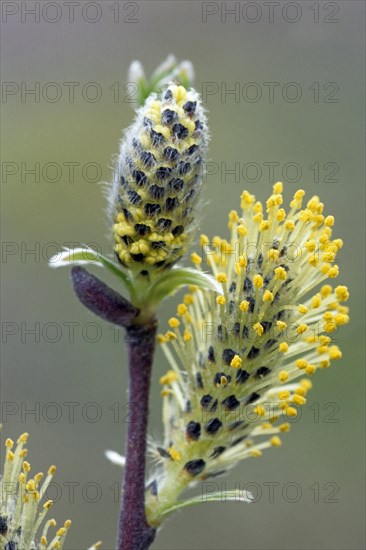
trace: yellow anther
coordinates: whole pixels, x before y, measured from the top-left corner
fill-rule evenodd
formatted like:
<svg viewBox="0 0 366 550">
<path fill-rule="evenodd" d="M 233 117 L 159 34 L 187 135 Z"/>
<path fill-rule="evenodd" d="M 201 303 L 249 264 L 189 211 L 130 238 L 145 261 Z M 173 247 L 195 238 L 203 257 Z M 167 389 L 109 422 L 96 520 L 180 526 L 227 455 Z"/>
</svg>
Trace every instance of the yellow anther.
<svg viewBox="0 0 366 550">
<path fill-rule="evenodd" d="M 242 364 L 242 360 L 239 355 L 235 354 L 233 358 L 230 363 L 230 366 L 234 368 L 240 368 Z"/>
<path fill-rule="evenodd" d="M 31 469 L 31 467 L 29 463 L 30 462 L 24 461 L 22 466 L 24 471 L 25 472 L 29 472 Z"/>
<path fill-rule="evenodd" d="M 257 405 L 254 409 L 254 413 L 261 417 L 265 416 L 266 412 L 266 410 L 264 406 L 262 405 Z"/>
<path fill-rule="evenodd" d="M 195 252 L 191 254 L 191 261 L 196 265 L 198 265 L 202 263 L 202 257 L 197 254 Z"/>
<path fill-rule="evenodd" d="M 64 526 L 65 529 L 69 529 L 71 527 L 72 523 L 73 522 L 69 519 L 65 521 Z"/>
<path fill-rule="evenodd" d="M 183 336 L 183 340 L 186 342 L 187 342 L 191 341 L 193 337 L 190 331 L 186 329 L 184 332 Z"/>
<path fill-rule="evenodd" d="M 264 327 L 259 323 L 255 323 L 253 326 L 254 331 L 256 332 L 258 336 L 262 336 L 262 335 L 264 331 Z"/>
<path fill-rule="evenodd" d="M 286 230 L 289 231 L 293 231 L 295 228 L 295 224 L 293 220 L 287 220 L 284 225 L 285 225 Z"/>
<path fill-rule="evenodd" d="M 276 321 L 276 324 L 279 329 L 281 332 L 285 330 L 287 328 L 287 324 L 285 322 L 281 321 Z"/>
<path fill-rule="evenodd" d="M 284 410 L 284 412 L 287 416 L 292 417 L 296 417 L 297 415 L 297 409 L 293 407 L 289 406 L 287 406 Z"/>
<path fill-rule="evenodd" d="M 334 239 L 332 243 L 338 250 L 342 248 L 343 246 L 343 240 L 341 239 Z"/>
<path fill-rule="evenodd" d="M 56 472 L 57 469 L 55 465 L 51 465 L 48 470 L 48 474 L 53 476 Z"/>
<path fill-rule="evenodd" d="M 272 292 L 268 290 L 265 290 L 263 294 L 263 301 L 266 302 L 272 302 L 274 300 L 274 296 Z"/>
<path fill-rule="evenodd" d="M 324 221 L 324 224 L 329 227 L 333 226 L 335 221 L 334 216 L 327 216 Z"/>
<path fill-rule="evenodd" d="M 247 312 L 249 308 L 249 302 L 245 300 L 240 303 L 239 308 L 242 312 Z"/>
<path fill-rule="evenodd" d="M 6 460 L 10 462 L 14 461 L 15 456 L 13 452 L 9 450 L 6 455 Z"/>
<path fill-rule="evenodd" d="M 332 294 L 333 290 L 331 286 L 329 285 L 323 285 L 321 289 L 321 294 L 323 298 L 325 298 Z"/>
<path fill-rule="evenodd" d="M 185 305 L 188 306 L 193 304 L 194 303 L 194 299 L 192 295 L 190 294 L 185 294 L 183 300 Z"/>
<path fill-rule="evenodd" d="M 278 377 L 280 382 L 286 382 L 288 380 L 289 376 L 289 375 L 287 371 L 280 371 Z"/>
<path fill-rule="evenodd" d="M 334 319 L 336 323 L 338 326 L 341 325 L 347 324 L 349 321 L 349 316 L 344 314 L 338 313 L 334 316 Z"/>
<path fill-rule="evenodd" d="M 229 221 L 232 222 L 238 222 L 239 220 L 239 216 L 237 212 L 238 211 L 232 210 L 229 213 Z"/>
<path fill-rule="evenodd" d="M 277 447 L 277 446 L 281 446 L 282 442 L 280 438 L 277 436 L 273 436 L 270 440 L 271 445 Z"/>
<path fill-rule="evenodd" d="M 221 376 L 220 381 L 218 384 L 216 384 L 217 387 L 222 386 L 226 386 L 228 382 L 228 380 L 225 375 Z"/>
<path fill-rule="evenodd" d="M 268 260 L 274 262 L 278 260 L 279 256 L 279 251 L 273 248 L 268 251 Z"/>
<path fill-rule="evenodd" d="M 239 265 L 241 268 L 245 268 L 247 265 L 247 258 L 243 255 L 239 257 L 239 262 L 238 260 Z"/>
<path fill-rule="evenodd" d="M 42 480 L 44 476 L 42 472 L 38 472 L 40 473 L 37 473 L 34 477 L 35 482 L 38 483 Z"/>
<path fill-rule="evenodd" d="M 261 423 L 261 428 L 265 430 L 267 429 L 271 429 L 272 428 L 272 424 L 270 422 L 266 422 L 262 424 Z"/>
<path fill-rule="evenodd" d="M 270 222 L 267 220 L 263 220 L 259 225 L 259 231 L 265 231 L 270 229 Z"/>
<path fill-rule="evenodd" d="M 281 400 L 285 400 L 289 398 L 290 396 L 290 391 L 286 390 L 285 390 L 278 392 L 278 398 Z"/>
<path fill-rule="evenodd" d="M 23 483 L 25 483 L 26 478 L 24 473 L 22 473 L 24 472 L 20 473 L 18 478 L 18 482 L 22 484 Z"/>
<path fill-rule="evenodd" d="M 227 277 L 226 273 L 222 272 L 217 275 L 216 278 L 219 283 L 227 283 L 228 280 Z"/>
<path fill-rule="evenodd" d="M 336 360 L 341 358 L 342 357 L 342 353 L 338 347 L 339 346 L 331 346 L 329 349 L 329 358 L 332 360 Z"/>
<path fill-rule="evenodd" d="M 280 208 L 276 214 L 276 220 L 280 222 L 284 221 L 286 217 L 286 213 L 284 209 L 282 207 L 281 210 Z"/>
<path fill-rule="evenodd" d="M 251 449 L 250 453 L 252 457 L 261 457 L 263 453 L 262 452 L 260 449 Z"/>
<path fill-rule="evenodd" d="M 25 443 L 27 442 L 29 437 L 29 433 L 26 432 L 22 434 L 21 435 L 18 439 L 18 443 L 23 442 L 21 443 Z"/>
<path fill-rule="evenodd" d="M 282 182 L 278 181 L 273 186 L 273 193 L 278 194 L 282 193 L 283 189 L 283 185 Z"/>
<path fill-rule="evenodd" d="M 292 399 L 293 402 L 297 405 L 304 405 L 306 402 L 306 398 L 299 394 L 295 394 Z"/>
<path fill-rule="evenodd" d="M 171 331 L 167 331 L 165 334 L 165 337 L 168 342 L 171 341 L 175 340 L 177 337 L 175 333 Z"/>
<path fill-rule="evenodd" d="M 205 246 L 209 245 L 210 242 L 208 236 L 204 234 L 201 234 L 200 237 L 199 242 L 200 246 Z"/>
<path fill-rule="evenodd" d="M 42 546 L 47 546 L 47 538 L 45 536 L 41 536 L 40 541 Z"/>
<path fill-rule="evenodd" d="M 327 273 L 328 277 L 330 278 L 334 278 L 338 276 L 339 272 L 339 267 L 337 265 L 333 265 L 335 266 L 331 267 Z"/>
<path fill-rule="evenodd" d="M 216 302 L 217 304 L 222 306 L 225 305 L 226 301 L 225 297 L 222 295 L 216 297 Z"/>
<path fill-rule="evenodd" d="M 282 267 L 276 267 L 274 271 L 276 280 L 286 280 L 287 278 L 287 274 L 286 270 Z"/>
<path fill-rule="evenodd" d="M 309 309 L 305 305 L 301 304 L 298 307 L 298 312 L 302 314 L 304 314 L 308 313 Z"/>
<path fill-rule="evenodd" d="M 168 323 L 171 328 L 178 328 L 180 326 L 180 322 L 177 318 L 173 317 L 169 319 Z"/>
<path fill-rule="evenodd" d="M 163 397 L 166 397 L 172 394 L 172 391 L 167 389 L 163 389 L 160 394 L 162 398 Z"/>
<path fill-rule="evenodd" d="M 286 353 L 288 351 L 289 347 L 287 343 L 286 342 L 282 342 L 279 346 L 279 351 L 280 351 L 284 353 Z"/>
<path fill-rule="evenodd" d="M 339 301 L 347 301 L 349 297 L 348 287 L 347 289 L 347 287 L 343 285 L 340 285 L 335 288 L 335 292 L 336 296 Z"/>
<path fill-rule="evenodd" d="M 306 360 L 302 359 L 297 359 L 295 362 L 295 364 L 298 368 L 302 370 L 306 368 L 308 366 L 308 362 Z"/>
<path fill-rule="evenodd" d="M 294 199 L 299 200 L 300 200 L 304 197 L 305 193 L 305 191 L 301 189 L 300 189 L 296 191 L 294 195 Z"/>
<path fill-rule="evenodd" d="M 323 262 L 327 262 L 332 263 L 335 259 L 336 258 L 336 254 L 333 252 L 327 252 L 323 254 L 322 259 Z"/>
<path fill-rule="evenodd" d="M 51 500 L 49 500 L 44 503 L 43 508 L 47 510 L 51 508 L 53 505 L 53 501 Z"/>
<path fill-rule="evenodd" d="M 159 344 L 165 344 L 167 341 L 166 337 L 162 334 L 160 334 L 157 336 L 157 340 Z"/>
<path fill-rule="evenodd" d="M 166 374 L 161 377 L 159 381 L 161 385 L 168 385 L 174 382 L 178 379 L 178 375 L 172 370 L 168 370 Z"/>
<path fill-rule="evenodd" d="M 317 294 L 313 296 L 311 300 L 311 307 L 315 309 L 315 308 L 319 308 L 321 304 L 321 295 L 319 294 Z"/>
<path fill-rule="evenodd" d="M 279 424 L 279 428 L 280 432 L 288 432 L 290 429 L 290 424 L 288 423 L 284 423 L 280 425 Z"/>
<path fill-rule="evenodd" d="M 11 449 L 13 447 L 14 443 L 13 439 L 7 438 L 5 442 L 5 446 L 9 449 Z"/>
<path fill-rule="evenodd" d="M 244 224 L 243 225 L 242 223 L 237 226 L 237 232 L 240 236 L 245 237 L 247 234 L 247 230 Z"/>
<path fill-rule="evenodd" d="M 262 288 L 264 283 L 263 280 L 262 276 L 258 274 L 255 274 L 253 278 L 253 283 L 254 287 L 258 289 Z"/>
<path fill-rule="evenodd" d="M 320 269 L 321 273 L 325 275 L 327 275 L 330 269 L 331 269 L 331 265 L 329 264 L 323 264 Z"/>
<path fill-rule="evenodd" d="M 261 213 L 263 210 L 263 206 L 261 202 L 259 201 L 257 201 L 254 205 L 254 212 L 257 213 Z"/>
<path fill-rule="evenodd" d="M 176 449 L 172 448 L 168 448 L 167 451 L 169 452 L 170 456 L 171 457 L 173 461 L 180 461 L 181 459 L 181 455 Z"/>
<path fill-rule="evenodd" d="M 317 368 L 313 365 L 309 364 L 305 369 L 305 372 L 309 375 L 311 375 L 315 373 L 316 369 Z"/>
<path fill-rule="evenodd" d="M 242 195 L 241 193 L 241 206 L 242 208 L 246 208 L 250 206 L 254 203 L 255 199 L 255 196 L 246 191 L 243 191 Z"/>
<path fill-rule="evenodd" d="M 308 325 L 304 323 L 300 324 L 296 329 L 296 333 L 299 334 L 303 334 L 308 329 Z"/>
<path fill-rule="evenodd" d="M 64 527 L 61 527 L 61 528 L 57 530 L 56 535 L 59 537 L 63 536 L 65 534 L 66 530 Z"/>
<path fill-rule="evenodd" d="M 188 310 L 186 305 L 183 303 L 182 303 L 177 306 L 177 314 L 178 316 L 182 316 L 186 314 Z"/>
<path fill-rule="evenodd" d="M 314 239 L 311 239 L 306 242 L 305 242 L 304 246 L 307 250 L 310 253 L 315 251 L 317 247 L 317 244 Z"/>
</svg>

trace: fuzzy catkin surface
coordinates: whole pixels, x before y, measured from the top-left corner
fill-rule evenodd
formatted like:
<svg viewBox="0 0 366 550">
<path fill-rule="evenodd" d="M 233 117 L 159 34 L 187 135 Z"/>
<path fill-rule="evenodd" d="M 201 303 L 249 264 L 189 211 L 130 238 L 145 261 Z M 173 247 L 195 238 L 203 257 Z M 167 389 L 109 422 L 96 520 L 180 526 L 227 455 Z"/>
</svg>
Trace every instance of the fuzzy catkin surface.
<svg viewBox="0 0 366 550">
<path fill-rule="evenodd" d="M 113 228 L 116 255 L 123 265 L 139 272 L 164 269 L 175 263 L 186 251 L 190 243 L 195 219 L 195 208 L 199 200 L 208 136 L 206 118 L 198 94 L 193 90 L 188 91 L 183 87 L 172 84 L 162 91 L 158 99 L 152 95 L 138 112 L 136 120 L 126 132 L 120 151 L 111 200 L 114 224 Z"/>
</svg>

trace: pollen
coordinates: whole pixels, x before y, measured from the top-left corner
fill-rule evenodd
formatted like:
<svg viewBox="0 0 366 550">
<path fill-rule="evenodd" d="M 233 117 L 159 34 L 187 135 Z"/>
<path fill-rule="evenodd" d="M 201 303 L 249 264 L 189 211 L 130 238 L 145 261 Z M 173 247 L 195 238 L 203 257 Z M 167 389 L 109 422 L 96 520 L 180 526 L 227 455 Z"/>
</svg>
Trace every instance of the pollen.
<svg viewBox="0 0 366 550">
<path fill-rule="evenodd" d="M 241 312 L 247 312 L 249 307 L 249 302 L 245 300 L 241 302 L 239 308 Z"/>
<path fill-rule="evenodd" d="M 181 459 L 181 455 L 176 449 L 172 448 L 168 448 L 167 450 L 170 456 L 173 461 L 180 461 Z"/>
<path fill-rule="evenodd" d="M 168 385 L 174 382 L 178 379 L 178 375 L 172 370 L 169 370 L 165 375 L 161 377 L 159 381 L 161 385 Z"/>
<path fill-rule="evenodd" d="M 263 301 L 266 302 L 272 302 L 274 300 L 274 296 L 272 292 L 268 290 L 265 290 L 263 294 Z"/>
<path fill-rule="evenodd" d="M 284 322 L 279 320 L 275 322 L 277 323 L 276 324 L 279 329 L 281 332 L 285 330 L 287 328 L 287 324 Z"/>
<path fill-rule="evenodd" d="M 182 316 L 186 314 L 188 310 L 186 305 L 184 303 L 177 305 L 177 314 L 178 316 Z"/>
<path fill-rule="evenodd" d="M 223 285 L 223 290 L 216 294 L 203 290 L 182 299 L 189 312 L 177 308 L 177 317 L 182 317 L 181 327 L 174 327 L 174 341 L 162 347 L 177 378 L 173 384 L 164 386 L 169 392 L 169 397 L 163 401 L 165 437 L 172 449 L 178 449 L 182 459 L 175 469 L 174 460 L 164 461 L 164 474 L 159 482 L 159 497 L 164 498 L 164 483 L 168 494 L 173 479 L 182 479 L 185 486 L 193 480 L 220 474 L 248 456 L 260 456 L 265 449 L 280 446 L 279 435 L 290 430 L 290 421 L 300 414 L 299 407 L 306 405 L 307 395 L 313 384 L 304 375 L 311 376 L 342 356 L 338 346 L 332 345 L 331 332 L 349 322 L 349 309 L 340 304 L 350 298 L 347 286 L 324 284 L 326 278 L 335 276 L 339 270 L 332 262 L 340 244 L 332 240 L 332 230 L 319 197 L 312 197 L 302 211 L 303 189 L 296 192 L 288 210 L 282 207 L 282 185 L 275 184 L 273 193 L 265 203 L 267 210 L 249 192 L 243 192 L 241 199 L 242 212 L 231 211 L 229 215 L 229 240 L 216 236 L 210 239 L 216 252 L 210 253 L 208 265 L 217 281 Z M 187 338 L 187 315 L 190 316 L 189 345 L 185 345 Z M 292 260 L 294 246 L 297 252 L 296 261 Z M 208 237 L 200 241 L 203 247 L 208 241 Z M 257 443 L 266 433 L 270 437 Z M 203 414 L 208 417 L 201 426 Z"/>
<path fill-rule="evenodd" d="M 278 267 L 274 269 L 275 275 L 275 279 L 280 280 L 285 280 L 287 279 L 287 275 L 286 270 L 282 267 Z"/>
<path fill-rule="evenodd" d="M 226 273 L 222 273 L 224 272 L 217 274 L 216 278 L 219 283 L 224 283 L 224 284 L 228 282 L 228 281 Z"/>
<path fill-rule="evenodd" d="M 262 336 L 264 331 L 264 330 L 263 326 L 259 323 L 257 323 L 253 325 L 253 328 L 255 332 L 256 332 L 258 336 Z"/>
<path fill-rule="evenodd" d="M 255 415 L 256 414 L 261 417 L 265 416 L 266 412 L 265 406 L 259 405 L 254 408 Z"/>
<path fill-rule="evenodd" d="M 202 262 L 202 257 L 200 256 L 196 253 L 192 253 L 191 255 L 191 259 L 194 264 L 196 265 L 200 265 Z"/>
<path fill-rule="evenodd" d="M 346 286 L 340 285 L 335 288 L 335 293 L 339 301 L 347 301 L 349 297 L 349 294 L 348 289 Z"/>
<path fill-rule="evenodd" d="M 171 328 L 178 328 L 180 326 L 180 322 L 177 318 L 173 317 L 169 319 L 168 323 Z"/>
<path fill-rule="evenodd" d="M 279 381 L 283 383 L 287 381 L 289 376 L 287 371 L 280 371 L 278 375 Z"/>
<path fill-rule="evenodd" d="M 253 284 L 255 288 L 259 289 L 263 287 L 263 279 L 261 275 L 257 274 L 253 276 Z"/>
<path fill-rule="evenodd" d="M 240 368 L 242 364 L 242 360 L 239 355 L 234 355 L 234 356 L 230 363 L 230 366 L 236 369 L 238 369 Z"/>
</svg>

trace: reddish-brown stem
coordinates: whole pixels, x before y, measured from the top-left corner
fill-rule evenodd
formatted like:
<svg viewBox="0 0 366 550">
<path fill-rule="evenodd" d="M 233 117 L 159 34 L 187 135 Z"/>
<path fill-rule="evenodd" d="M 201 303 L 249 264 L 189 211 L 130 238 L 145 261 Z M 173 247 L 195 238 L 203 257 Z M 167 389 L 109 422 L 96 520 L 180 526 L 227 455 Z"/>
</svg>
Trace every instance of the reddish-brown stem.
<svg viewBox="0 0 366 550">
<path fill-rule="evenodd" d="M 141 325 L 134 324 L 126 328 L 127 342 L 129 357 L 129 399 L 130 411 L 126 447 L 126 460 L 121 507 L 118 531 L 117 550 L 147 550 L 155 538 L 156 530 L 148 524 L 145 513 L 145 463 L 149 392 L 156 333 L 156 321 L 152 320 L 148 323 Z"/>
</svg>

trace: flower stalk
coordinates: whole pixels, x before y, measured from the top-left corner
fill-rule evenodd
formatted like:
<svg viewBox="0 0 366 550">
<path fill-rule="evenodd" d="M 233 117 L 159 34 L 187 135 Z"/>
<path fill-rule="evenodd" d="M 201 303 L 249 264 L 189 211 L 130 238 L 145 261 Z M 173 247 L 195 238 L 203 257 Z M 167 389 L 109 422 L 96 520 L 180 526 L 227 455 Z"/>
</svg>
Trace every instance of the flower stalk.
<svg viewBox="0 0 366 550">
<path fill-rule="evenodd" d="M 145 513 L 145 467 L 146 441 L 148 418 L 148 407 L 151 373 L 155 343 L 157 323 L 154 318 L 144 324 L 140 325 L 133 324 L 127 328 L 129 363 L 129 396 L 130 416 L 126 444 L 126 462 L 123 486 L 123 492 L 119 522 L 117 546 L 118 550 L 144 550 L 148 548 L 155 538 L 156 530 L 148 524 Z"/>
</svg>

